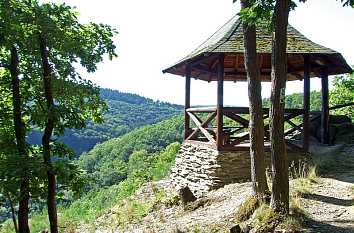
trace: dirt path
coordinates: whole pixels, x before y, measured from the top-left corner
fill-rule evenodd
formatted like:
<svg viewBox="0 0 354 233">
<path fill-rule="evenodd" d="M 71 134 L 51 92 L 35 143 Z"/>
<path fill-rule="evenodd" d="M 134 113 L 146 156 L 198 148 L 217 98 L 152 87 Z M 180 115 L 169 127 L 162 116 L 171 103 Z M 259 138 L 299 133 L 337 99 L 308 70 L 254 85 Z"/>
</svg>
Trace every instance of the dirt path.
<svg viewBox="0 0 354 233">
<path fill-rule="evenodd" d="M 309 214 L 310 218 L 306 222 L 308 227 L 306 231 L 309 232 L 320 232 L 339 233 L 354 232 L 354 145 L 338 148 L 328 153 L 332 158 L 327 170 L 317 184 L 314 184 L 311 189 L 311 193 L 303 197 L 303 205 L 305 209 Z"/>
</svg>

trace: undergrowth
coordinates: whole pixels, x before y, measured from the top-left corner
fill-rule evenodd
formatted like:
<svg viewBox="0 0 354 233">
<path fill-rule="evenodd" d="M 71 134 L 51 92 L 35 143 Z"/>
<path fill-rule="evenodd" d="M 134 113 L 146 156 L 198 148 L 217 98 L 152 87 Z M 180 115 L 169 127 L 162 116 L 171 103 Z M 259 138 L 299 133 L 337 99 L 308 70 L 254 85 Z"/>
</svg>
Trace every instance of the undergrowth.
<svg viewBox="0 0 354 233">
<path fill-rule="evenodd" d="M 317 166 L 315 165 L 309 165 L 307 162 L 303 161 L 298 161 L 297 163 L 293 162 L 291 165 L 289 170 L 290 182 L 291 191 L 297 195 L 302 195 L 311 193 L 311 186 L 319 182 L 319 178 L 317 174 Z"/>
<path fill-rule="evenodd" d="M 152 155 L 147 161 L 150 162 L 142 167 L 136 167 L 134 171 L 129 174 L 128 178 L 117 185 L 90 191 L 81 198 L 73 202 L 69 207 L 58 207 L 59 227 L 61 232 L 72 232 L 80 226 L 84 225 L 86 228 L 95 229 L 94 223 L 96 218 L 104 214 L 107 210 L 120 203 L 126 198 L 131 196 L 145 183 L 152 180 L 158 180 L 163 178 L 167 175 L 177 153 L 180 147 L 180 143 L 174 143 L 158 154 Z M 155 203 L 146 203 L 142 200 L 129 202 L 124 205 L 125 210 L 129 213 L 121 216 L 121 222 L 133 221 L 142 217 L 153 207 Z M 31 232 L 41 232 L 42 230 L 49 229 L 46 210 L 42 212 L 34 214 L 30 220 L 30 224 Z M 13 226 L 11 221 L 7 221 L 0 230 L 1 233 L 10 233 L 14 232 Z M 175 200 L 169 200 L 172 204 Z"/>
</svg>

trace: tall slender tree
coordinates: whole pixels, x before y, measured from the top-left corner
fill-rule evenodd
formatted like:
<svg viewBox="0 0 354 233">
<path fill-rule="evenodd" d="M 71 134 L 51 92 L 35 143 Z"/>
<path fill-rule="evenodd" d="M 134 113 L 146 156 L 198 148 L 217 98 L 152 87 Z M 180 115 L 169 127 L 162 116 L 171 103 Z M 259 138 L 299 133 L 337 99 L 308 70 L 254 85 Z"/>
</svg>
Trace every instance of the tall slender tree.
<svg viewBox="0 0 354 233">
<path fill-rule="evenodd" d="M 52 152 L 51 147 L 51 138 L 54 130 L 55 124 L 55 119 L 54 108 L 55 108 L 53 95 L 52 76 L 52 70 L 51 66 L 49 62 L 49 53 L 46 41 L 42 36 L 39 36 L 39 40 L 41 57 L 43 73 L 43 84 L 47 117 L 46 121 L 43 135 L 42 139 L 43 155 L 44 163 L 47 168 L 48 189 L 47 198 L 47 203 L 50 226 L 51 233 L 58 233 L 58 222 L 56 204 L 56 178 L 51 161 L 51 156 Z"/>
<path fill-rule="evenodd" d="M 29 232 L 28 219 L 29 213 L 29 209 L 28 205 L 30 196 L 29 191 L 29 174 L 27 169 L 28 155 L 28 149 L 26 141 L 26 124 L 24 120 L 24 99 L 22 94 L 21 96 L 21 82 L 19 77 L 20 73 L 19 69 L 20 63 L 20 58 L 18 48 L 24 44 L 22 43 L 26 36 L 24 28 L 27 24 L 25 20 L 28 15 L 23 5 L 22 1 L 5 0 L 0 3 L 0 15 L 1 29 L 0 42 L 1 48 L 8 51 L 9 57 L 8 65 L 4 67 L 9 70 L 11 78 L 12 104 L 13 116 L 13 123 L 17 152 L 21 157 L 23 166 L 19 200 L 18 223 L 20 232 Z"/>
<path fill-rule="evenodd" d="M 29 180 L 27 171 L 26 166 L 26 162 L 28 159 L 28 155 L 26 139 L 26 128 L 25 123 L 23 120 L 22 111 L 23 113 L 22 105 L 23 107 L 20 88 L 19 69 L 19 58 L 17 50 L 14 44 L 11 48 L 11 60 L 9 69 L 11 74 L 12 82 L 12 90 L 13 98 L 12 96 L 13 104 L 13 113 L 14 127 L 17 149 L 19 154 L 23 158 L 24 162 L 24 172 L 22 178 L 20 189 L 19 214 L 18 213 L 19 223 L 19 232 L 29 232 L 28 220 L 29 210 L 29 206 L 28 208 L 30 198 L 29 193 Z"/>
<path fill-rule="evenodd" d="M 12 89 L 11 76 L 8 70 L 0 67 L 0 93 L 1 97 L 0 102 L 0 107 L 1 111 L 0 114 L 0 199 L 1 205 L 5 207 L 11 214 L 15 232 L 18 233 L 18 229 L 16 205 L 15 201 L 17 201 L 19 184 L 20 184 L 21 179 L 13 174 L 18 174 L 17 163 L 14 167 L 12 162 L 22 158 L 19 154 L 15 140 L 14 129 L 12 97 Z"/>
<path fill-rule="evenodd" d="M 87 120 L 91 119 L 96 122 L 102 121 L 102 111 L 105 107 L 105 103 L 100 98 L 98 88 L 93 85 L 90 81 L 83 80 L 75 70 L 74 63 L 80 62 L 83 67 L 89 72 L 93 72 L 97 69 L 96 64 L 103 60 L 103 55 L 107 54 L 110 59 L 116 56 L 114 51 L 115 47 L 112 40 L 115 32 L 110 26 L 101 24 L 100 25 L 92 23 L 86 24 L 80 24 L 77 18 L 77 14 L 71 7 L 64 4 L 34 4 L 35 20 L 34 20 L 37 30 L 37 46 L 34 47 L 33 54 L 38 60 L 38 64 L 42 71 L 40 75 L 43 88 L 41 97 L 37 99 L 36 104 L 38 114 L 34 121 L 44 130 L 42 141 L 44 163 L 47 169 L 47 181 L 48 185 L 47 198 L 48 214 L 50 225 L 50 229 L 52 233 L 58 232 L 58 220 L 56 206 L 56 195 L 58 168 L 52 160 L 53 156 L 58 156 L 54 149 L 53 136 L 61 136 L 66 128 L 81 128 L 85 127 Z"/>
<path fill-rule="evenodd" d="M 267 195 L 268 189 L 265 170 L 266 166 L 265 162 L 264 143 L 264 128 L 263 115 L 261 89 L 260 70 L 257 54 L 256 31 L 256 24 L 257 23 L 245 20 L 243 22 L 244 50 L 244 57 L 245 67 L 247 75 L 249 103 L 250 121 L 249 125 L 250 139 L 251 174 L 253 190 L 254 194 L 262 198 Z M 246 9 L 251 6 L 251 0 L 241 0 L 241 11 Z"/>
<path fill-rule="evenodd" d="M 290 0 L 263 0 L 248 2 L 252 5 L 241 15 L 249 22 L 253 22 L 259 20 L 271 21 L 272 35 L 272 53 L 271 96 L 270 121 L 270 126 L 272 177 L 272 187 L 271 206 L 278 211 L 288 212 L 289 206 L 289 188 L 288 167 L 285 143 L 284 134 L 284 112 L 285 88 L 287 73 L 287 57 L 286 53 L 287 41 L 287 30 L 289 11 L 296 6 L 294 2 Z M 340 0 L 344 6 L 354 6 L 354 0 Z M 301 0 L 303 3 L 307 0 Z"/>
<path fill-rule="evenodd" d="M 275 4 L 272 22 L 273 27 L 272 48 L 272 62 L 271 85 L 271 97 L 270 120 L 271 157 L 272 175 L 272 186 L 271 205 L 275 210 L 287 213 L 289 209 L 289 188 L 288 165 L 287 157 L 284 134 L 284 115 L 285 95 L 285 91 L 287 75 L 287 56 L 286 52 L 287 44 L 287 34 L 288 18 L 291 5 L 291 0 L 277 0 Z"/>
</svg>

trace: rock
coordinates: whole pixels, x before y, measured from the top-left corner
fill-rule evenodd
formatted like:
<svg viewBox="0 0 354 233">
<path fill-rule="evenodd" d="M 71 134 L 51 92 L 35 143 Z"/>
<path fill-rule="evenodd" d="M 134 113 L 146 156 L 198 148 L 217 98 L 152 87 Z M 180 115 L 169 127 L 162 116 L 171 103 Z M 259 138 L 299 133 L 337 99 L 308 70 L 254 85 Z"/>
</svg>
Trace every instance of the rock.
<svg viewBox="0 0 354 233">
<path fill-rule="evenodd" d="M 330 115 L 329 118 L 329 124 L 338 124 L 351 123 L 351 118 L 345 115 Z"/>
<path fill-rule="evenodd" d="M 184 142 L 176 158 L 175 163 L 171 170 L 170 177 L 172 184 L 176 188 L 188 186 L 193 193 L 195 197 L 202 197 L 208 192 L 222 187 L 229 184 L 247 181 L 251 178 L 250 169 L 251 171 L 251 164 L 249 151 L 218 151 L 201 144 L 195 144 Z M 289 153 L 289 162 L 297 158 L 299 154 Z M 266 153 L 266 160 L 269 165 L 270 163 L 270 153 Z"/>
<path fill-rule="evenodd" d="M 230 228 L 230 233 L 242 233 L 242 230 L 240 226 L 239 225 L 239 224 L 236 225 Z"/>
<path fill-rule="evenodd" d="M 348 125 L 352 125 L 351 120 L 348 116 L 344 115 L 330 115 L 329 118 L 329 126 L 330 126 L 329 130 L 330 142 L 331 144 L 335 142 L 337 138 L 337 136 L 340 132 L 342 128 L 348 128 Z M 310 135 L 318 140 L 319 142 L 321 138 L 321 117 L 320 117 L 310 123 Z"/>
<path fill-rule="evenodd" d="M 180 189 L 179 190 L 179 195 L 181 200 L 183 204 L 187 204 L 188 203 L 193 202 L 197 199 L 192 192 L 188 186 L 186 186 Z"/>
</svg>

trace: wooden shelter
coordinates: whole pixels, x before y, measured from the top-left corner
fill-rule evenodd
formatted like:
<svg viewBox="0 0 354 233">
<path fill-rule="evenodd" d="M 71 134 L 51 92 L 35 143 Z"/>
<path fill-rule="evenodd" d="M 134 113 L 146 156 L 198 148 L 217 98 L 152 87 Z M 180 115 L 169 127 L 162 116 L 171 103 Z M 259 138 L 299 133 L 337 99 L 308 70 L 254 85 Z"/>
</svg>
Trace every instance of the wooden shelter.
<svg viewBox="0 0 354 233">
<path fill-rule="evenodd" d="M 236 15 L 191 53 L 181 60 L 162 72 L 186 77 L 185 90 L 185 141 L 207 145 L 220 151 L 248 150 L 249 133 L 247 131 L 249 122 L 245 116 L 250 113 L 248 107 L 224 107 L 223 100 L 224 81 L 247 81 L 244 63 L 244 52 L 242 24 Z M 308 39 L 289 24 L 288 28 L 287 61 L 288 72 L 286 81 L 303 80 L 304 90 L 303 109 L 285 109 L 285 121 L 289 126 L 285 132 L 288 147 L 294 149 L 309 150 L 309 124 L 312 118 L 321 116 L 321 139 L 324 144 L 329 143 L 329 115 L 328 92 L 328 76 L 353 72 L 340 53 L 315 43 Z M 202 80 L 209 82 L 217 81 L 217 105 L 213 107 L 204 107 L 193 108 L 190 104 L 190 86 L 191 78 Z M 262 81 L 269 82 L 271 77 L 271 55 L 272 37 L 268 30 L 263 28 L 257 28 L 257 40 L 258 62 Z M 310 109 L 310 80 L 313 76 L 321 78 L 322 86 L 322 111 L 320 116 L 311 116 Z M 267 121 L 269 114 L 269 109 L 264 108 L 263 112 L 265 123 L 265 145 L 269 137 L 269 125 Z M 302 134 L 302 144 L 294 143 L 292 137 L 295 132 Z M 299 117 L 302 122 L 297 124 L 292 120 Z"/>
</svg>

